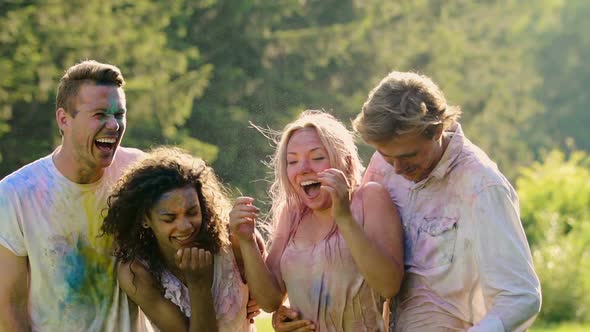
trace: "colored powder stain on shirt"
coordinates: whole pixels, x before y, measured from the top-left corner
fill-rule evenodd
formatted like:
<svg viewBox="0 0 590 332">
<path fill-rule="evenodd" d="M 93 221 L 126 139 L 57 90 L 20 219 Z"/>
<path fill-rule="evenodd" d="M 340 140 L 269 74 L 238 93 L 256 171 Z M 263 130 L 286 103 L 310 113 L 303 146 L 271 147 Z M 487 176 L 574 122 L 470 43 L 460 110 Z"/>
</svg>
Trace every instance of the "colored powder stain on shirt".
<svg viewBox="0 0 590 332">
<path fill-rule="evenodd" d="M 312 290 L 313 292 L 313 294 L 317 294 L 318 296 L 323 293 L 322 292 L 324 287 L 324 282 L 323 273 L 321 277 L 321 278 L 314 281 Z"/>
<path fill-rule="evenodd" d="M 84 275 L 84 262 L 82 257 L 76 254 L 72 253 L 64 258 L 65 271 L 64 272 L 65 276 L 65 280 L 69 288 L 76 292 L 78 292 L 81 285 L 83 281 Z"/>
<path fill-rule="evenodd" d="M 105 255 L 110 256 L 113 242 L 111 237 L 101 234 L 101 228 L 103 219 L 102 212 L 100 208 L 101 205 L 97 204 L 96 197 L 95 195 L 86 195 L 83 202 L 85 211 L 87 216 L 87 235 L 90 246 L 99 250 L 104 251 Z"/>
<path fill-rule="evenodd" d="M 64 258 L 62 268 L 64 272 L 64 278 L 66 282 L 67 292 L 64 301 L 69 305 L 75 304 L 81 306 L 86 306 L 93 307 L 101 303 L 110 296 L 110 292 L 113 287 L 113 280 L 110 276 L 114 273 L 114 268 L 111 259 L 107 256 L 103 255 L 79 240 L 69 253 Z"/>
<path fill-rule="evenodd" d="M 340 234 L 336 233 L 314 246 L 303 248 L 297 247 L 293 241 L 288 242 L 281 258 L 280 265 L 280 272 L 286 287 L 291 306 L 299 311 L 302 318 L 313 321 L 317 331 L 343 331 L 347 332 L 368 331 L 384 331 L 384 324 L 381 313 L 383 304 L 378 294 L 370 288 L 357 268 L 349 248 Z M 359 224 L 363 224 L 362 194 L 358 192 L 353 195 L 351 207 L 354 218 Z"/>
<path fill-rule="evenodd" d="M 478 323 L 477 330 L 494 330 L 521 331 L 530 326 L 536 310 L 535 297 L 540 296 L 540 285 L 533 268 L 531 255 L 518 214 L 518 201 L 514 189 L 485 153 L 465 138 L 459 124 L 455 124 L 445 133 L 451 140 L 441 159 L 428 178 L 418 183 L 414 183 L 397 174 L 378 152 L 374 154 L 366 171 L 363 182 L 374 181 L 379 182 L 387 188 L 402 217 L 404 233 L 405 274 L 401 289 L 397 297 L 397 307 L 393 319 L 396 324 L 395 331 L 449 330 L 466 330 Z M 497 250 L 490 250 L 492 244 Z"/>
<path fill-rule="evenodd" d="M 108 293 L 113 287 L 114 264 L 110 252 L 112 244 L 112 238 L 105 236 L 100 236 L 100 227 L 102 223 L 100 208 L 94 193 L 85 193 L 83 199 L 84 213 L 87 217 L 87 234 L 81 233 L 77 239 L 67 239 L 66 248 L 62 248 L 65 252 L 60 268 L 64 273 L 64 277 L 66 289 L 66 294 L 63 300 L 67 306 L 73 305 L 94 307 L 100 304 L 112 294 Z"/>
<path fill-rule="evenodd" d="M 326 284 L 326 277 L 325 273 L 322 273 L 322 275 L 320 279 L 316 281 L 313 290 L 314 293 L 319 299 L 318 303 L 322 306 L 328 306 L 330 298 L 329 289 Z"/>
<path fill-rule="evenodd" d="M 102 179 L 98 183 L 79 185 L 71 182 L 58 171 L 49 155 L 30 164 L 0 180 L 0 239 L 0 244 L 17 255 L 28 257 L 30 268 L 29 316 L 32 330 L 55 331 L 119 331 L 133 331 L 128 299 L 116 285 L 115 261 L 111 254 L 112 248 L 111 239 L 99 236 L 103 211 L 110 190 L 119 177 L 123 169 L 139 158 L 141 153 L 137 150 L 120 147 L 111 166 L 106 169 Z"/>
</svg>

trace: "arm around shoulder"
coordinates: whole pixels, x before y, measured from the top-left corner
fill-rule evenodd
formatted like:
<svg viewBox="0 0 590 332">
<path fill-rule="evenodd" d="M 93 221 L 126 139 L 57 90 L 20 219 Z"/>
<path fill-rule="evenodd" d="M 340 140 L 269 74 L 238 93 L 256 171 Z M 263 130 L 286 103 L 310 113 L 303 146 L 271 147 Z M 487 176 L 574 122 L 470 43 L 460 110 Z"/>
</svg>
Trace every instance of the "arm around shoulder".
<svg viewBox="0 0 590 332">
<path fill-rule="evenodd" d="M 364 228 L 367 235 L 376 245 L 379 249 L 388 259 L 393 267 L 393 274 L 390 279 L 393 295 L 397 294 L 401 285 L 404 273 L 403 233 L 400 215 L 388 192 L 381 184 L 374 182 L 367 182 L 362 186 L 363 194 Z"/>
<path fill-rule="evenodd" d="M 356 266 L 370 287 L 383 297 L 388 298 L 396 295 L 399 290 L 403 276 L 403 244 L 400 220 L 397 211 L 385 189 L 380 184 L 373 182 L 368 182 L 355 192 L 351 205 L 352 209 L 362 208 L 362 220 L 355 220 L 361 216 L 356 214 L 344 217 L 338 223 L 339 230 L 349 248 Z M 362 203 L 360 207 L 357 202 Z"/>
</svg>

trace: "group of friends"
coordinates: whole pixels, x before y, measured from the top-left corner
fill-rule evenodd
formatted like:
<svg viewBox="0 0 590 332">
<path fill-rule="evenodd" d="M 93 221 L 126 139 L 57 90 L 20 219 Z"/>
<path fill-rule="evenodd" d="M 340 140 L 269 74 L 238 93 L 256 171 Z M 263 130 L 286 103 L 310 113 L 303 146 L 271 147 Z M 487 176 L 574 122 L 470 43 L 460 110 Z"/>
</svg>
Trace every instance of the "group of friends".
<svg viewBox="0 0 590 332">
<path fill-rule="evenodd" d="M 442 91 L 429 77 L 411 72 L 390 72 L 371 92 L 352 124 L 354 133 L 326 111 L 306 110 L 272 138 L 276 148 L 272 158 L 274 177 L 269 189 L 272 209 L 264 218 L 254 197 L 243 196 L 233 199 L 208 163 L 175 147 L 159 147 L 147 152 L 120 146 L 126 127 L 125 81 L 118 67 L 88 59 L 67 69 L 57 88 L 55 116 L 63 141 L 52 153 L 25 166 L 0 180 L 0 331 L 255 331 L 253 319 L 261 310 L 273 313 L 272 322 L 275 331 L 522 331 L 531 325 L 541 306 L 541 290 L 519 215 L 518 199 L 514 189 L 486 154 L 466 138 L 458 121 L 461 109 L 448 104 Z M 365 171 L 355 144 L 355 132 L 376 150 Z M 256 229 L 266 225 L 270 235 L 269 249 Z"/>
</svg>

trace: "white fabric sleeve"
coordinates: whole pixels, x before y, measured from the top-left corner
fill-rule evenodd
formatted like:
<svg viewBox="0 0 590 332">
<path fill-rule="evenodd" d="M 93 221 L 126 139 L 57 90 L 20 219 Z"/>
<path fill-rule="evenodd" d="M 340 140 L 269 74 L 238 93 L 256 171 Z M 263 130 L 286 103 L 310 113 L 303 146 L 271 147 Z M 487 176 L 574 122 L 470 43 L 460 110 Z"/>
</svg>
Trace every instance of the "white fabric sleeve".
<svg viewBox="0 0 590 332">
<path fill-rule="evenodd" d="M 534 271 L 530 249 L 519 216 L 518 200 L 513 192 L 503 185 L 490 185 L 477 194 L 473 210 L 473 214 L 475 237 L 475 251 L 481 283 L 487 309 L 487 315 L 470 330 L 474 332 L 485 331 L 522 331 L 531 325 L 540 308 L 541 300 L 541 293 L 539 280 Z"/>
<path fill-rule="evenodd" d="M 506 331 L 503 324 L 501 319 L 497 317 L 492 314 L 488 314 L 479 322 L 474 326 L 467 331 L 470 332 L 502 332 Z"/>
<path fill-rule="evenodd" d="M 0 244 L 18 256 L 27 256 L 27 255 L 21 221 L 17 212 L 17 199 L 15 190 L 12 187 L 7 181 L 0 181 Z"/>
</svg>

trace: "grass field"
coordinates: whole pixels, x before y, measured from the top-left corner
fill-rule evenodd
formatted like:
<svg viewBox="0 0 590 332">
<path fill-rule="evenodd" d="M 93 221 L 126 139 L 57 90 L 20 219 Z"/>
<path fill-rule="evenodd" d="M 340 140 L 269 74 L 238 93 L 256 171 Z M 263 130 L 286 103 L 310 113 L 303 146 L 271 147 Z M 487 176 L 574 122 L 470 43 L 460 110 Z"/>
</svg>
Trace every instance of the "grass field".
<svg viewBox="0 0 590 332">
<path fill-rule="evenodd" d="M 255 324 L 258 332 L 272 332 L 274 331 L 271 324 L 271 316 L 262 316 L 264 317 L 259 317 L 255 319 Z"/>
<path fill-rule="evenodd" d="M 590 331 L 590 325 L 584 325 L 572 323 L 564 323 L 557 325 L 551 325 L 535 324 L 532 328 L 527 331 L 531 332 L 586 332 Z M 256 325 L 258 332 L 273 332 L 271 324 L 271 320 L 270 316 L 264 316 L 256 319 Z"/>
<path fill-rule="evenodd" d="M 573 323 L 562 323 L 564 324 L 552 325 L 548 325 L 538 324 L 532 325 L 534 326 L 527 331 L 531 332 L 586 332 L 590 331 L 590 325 L 585 325 Z M 273 330 L 268 330 L 271 331 Z"/>
</svg>

